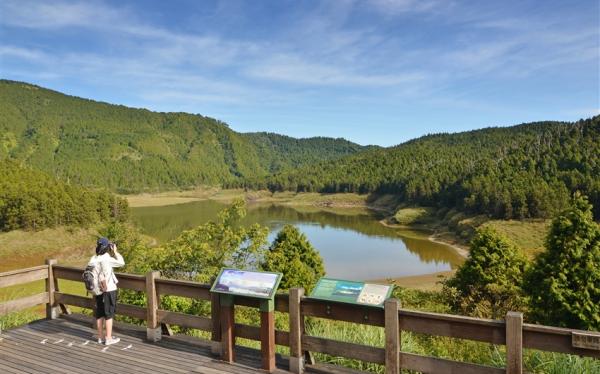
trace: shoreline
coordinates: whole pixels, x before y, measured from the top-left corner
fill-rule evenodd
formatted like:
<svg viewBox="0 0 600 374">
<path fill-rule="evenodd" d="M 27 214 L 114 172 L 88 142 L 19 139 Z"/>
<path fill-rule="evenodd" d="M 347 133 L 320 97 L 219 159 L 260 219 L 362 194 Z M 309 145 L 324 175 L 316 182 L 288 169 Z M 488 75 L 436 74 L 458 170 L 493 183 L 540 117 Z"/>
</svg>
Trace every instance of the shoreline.
<svg viewBox="0 0 600 374">
<path fill-rule="evenodd" d="M 423 291 L 438 291 L 442 288 L 440 282 L 454 275 L 457 270 L 450 270 L 446 271 L 442 271 L 426 274 L 415 275 L 390 278 L 369 280 L 369 282 L 384 284 L 392 284 L 396 286 Z"/>
<path fill-rule="evenodd" d="M 455 251 L 462 257 L 466 259 L 469 254 L 468 248 L 464 246 L 456 244 L 455 242 L 445 241 L 440 239 L 435 236 L 438 235 L 434 232 L 427 237 L 428 240 L 432 242 L 445 245 L 452 248 Z M 385 219 L 379 220 L 380 224 L 393 229 L 407 229 L 419 231 L 434 231 L 433 229 L 419 225 L 409 226 L 411 225 L 406 225 L 392 224 L 387 222 L 387 218 L 383 218 Z"/>
<path fill-rule="evenodd" d="M 124 195 L 131 207 L 137 208 L 142 207 L 153 207 L 183 204 L 196 201 L 205 201 L 209 200 L 227 202 L 239 198 L 244 198 L 248 204 L 255 204 L 268 203 L 284 205 L 293 207 L 310 206 L 323 209 L 347 209 L 358 208 L 371 210 L 383 213 L 388 216 L 378 221 L 381 225 L 394 229 L 405 229 L 430 233 L 426 238 L 431 242 L 444 245 L 450 248 L 463 258 L 467 258 L 469 253 L 467 247 L 457 244 L 455 240 L 448 240 L 440 239 L 432 228 L 420 225 L 396 225 L 388 222 L 389 216 L 394 213 L 394 209 L 390 209 L 390 205 L 396 205 L 396 198 L 391 195 L 382 195 L 371 201 L 367 201 L 367 196 L 350 193 L 327 194 L 317 193 L 301 193 L 283 192 L 273 193 L 265 191 L 224 190 L 213 188 L 215 189 L 201 189 L 189 191 L 179 191 L 165 192 L 156 194 Z M 436 273 L 422 275 L 424 276 L 435 275 Z"/>
</svg>

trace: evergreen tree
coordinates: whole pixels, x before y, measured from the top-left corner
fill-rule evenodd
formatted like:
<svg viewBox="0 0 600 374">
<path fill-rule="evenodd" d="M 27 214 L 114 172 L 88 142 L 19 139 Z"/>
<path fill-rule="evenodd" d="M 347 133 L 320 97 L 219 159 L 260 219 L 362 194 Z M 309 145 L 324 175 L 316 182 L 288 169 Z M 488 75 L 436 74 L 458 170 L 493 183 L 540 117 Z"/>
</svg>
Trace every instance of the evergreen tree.
<svg viewBox="0 0 600 374">
<path fill-rule="evenodd" d="M 292 225 L 285 225 L 274 240 L 261 265 L 262 270 L 280 272 L 284 274 L 280 285 L 280 289 L 286 290 L 292 287 L 303 287 L 308 293 L 313 288 L 319 278 L 325 274 L 322 258 L 317 250 L 310 244 L 305 235 Z"/>
<path fill-rule="evenodd" d="M 469 257 L 452 278 L 444 283 L 444 294 L 452 308 L 456 312 L 480 317 L 493 318 L 502 318 L 508 310 L 522 310 L 525 303 L 521 290 L 521 284 L 525 266 L 525 260 L 520 251 L 504 237 L 490 228 L 479 228 L 471 243 Z"/>
<path fill-rule="evenodd" d="M 593 221 L 592 207 L 587 198 L 579 194 L 574 195 L 571 206 L 553 220 L 546 242 L 546 251 L 539 254 L 526 279 L 526 291 L 530 295 L 533 320 L 541 323 L 574 328 L 600 330 L 600 227 Z"/>
</svg>

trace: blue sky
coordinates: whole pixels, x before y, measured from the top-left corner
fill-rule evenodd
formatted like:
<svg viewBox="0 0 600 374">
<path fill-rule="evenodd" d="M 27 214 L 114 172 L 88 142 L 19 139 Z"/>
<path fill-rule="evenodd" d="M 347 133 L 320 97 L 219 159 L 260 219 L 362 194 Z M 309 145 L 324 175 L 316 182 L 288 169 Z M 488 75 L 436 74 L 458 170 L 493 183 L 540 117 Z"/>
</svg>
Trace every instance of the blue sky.
<svg viewBox="0 0 600 374">
<path fill-rule="evenodd" d="M 0 2 L 0 78 L 25 81 L 86 98 L 161 111 L 184 111 L 218 118 L 239 132 L 268 131 L 299 137 L 320 136 L 343 137 L 362 144 L 393 145 L 427 133 L 460 131 L 490 126 L 503 126 L 538 120 L 575 120 L 599 114 L 600 60 L 599 1 L 455 1 L 449 0 L 211 1 L 4 1 Z"/>
</svg>

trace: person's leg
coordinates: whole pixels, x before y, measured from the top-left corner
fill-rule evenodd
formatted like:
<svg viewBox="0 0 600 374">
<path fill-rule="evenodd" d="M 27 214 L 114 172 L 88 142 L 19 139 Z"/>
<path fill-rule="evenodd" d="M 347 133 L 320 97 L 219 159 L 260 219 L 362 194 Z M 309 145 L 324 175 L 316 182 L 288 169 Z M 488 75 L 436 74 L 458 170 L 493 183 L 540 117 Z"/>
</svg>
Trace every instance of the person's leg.
<svg viewBox="0 0 600 374">
<path fill-rule="evenodd" d="M 112 331 L 113 319 L 111 318 L 107 319 L 105 319 L 105 339 L 107 340 L 112 339 Z"/>
<path fill-rule="evenodd" d="M 113 321 L 116 311 L 116 291 L 105 292 L 106 297 L 105 298 L 105 344 L 109 345 L 117 343 L 121 340 L 112 336 Z"/>
<path fill-rule="evenodd" d="M 99 340 L 103 340 L 105 338 L 103 330 L 103 323 L 105 319 L 103 318 L 97 318 L 96 321 L 96 325 L 98 333 L 98 338 Z"/>
<path fill-rule="evenodd" d="M 98 334 L 97 337 L 98 343 L 103 343 L 104 337 L 103 327 L 103 323 L 105 319 L 104 300 L 101 294 L 100 296 L 96 296 L 96 308 L 95 312 L 96 324 Z"/>
</svg>

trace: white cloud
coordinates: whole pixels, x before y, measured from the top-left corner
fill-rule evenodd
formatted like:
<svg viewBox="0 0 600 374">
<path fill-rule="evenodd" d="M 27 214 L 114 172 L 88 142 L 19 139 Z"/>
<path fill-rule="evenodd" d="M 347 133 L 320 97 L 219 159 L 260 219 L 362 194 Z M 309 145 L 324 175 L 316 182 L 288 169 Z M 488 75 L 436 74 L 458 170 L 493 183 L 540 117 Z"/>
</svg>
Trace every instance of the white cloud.
<svg viewBox="0 0 600 374">
<path fill-rule="evenodd" d="M 9 1 L 3 1 L 0 5 L 0 10 L 3 15 L 2 23 L 13 26 L 38 29 L 52 29 L 76 26 L 83 27 L 88 27 L 98 24 L 108 24 L 119 25 L 113 21 L 120 20 L 124 12 L 102 5 L 101 3 L 81 2 L 47 1 L 32 1 L 28 0 L 20 1 Z"/>
<path fill-rule="evenodd" d="M 248 74 L 254 77 L 264 79 L 301 84 L 324 86 L 330 85 L 345 86 L 393 86 L 412 82 L 424 79 L 423 75 L 419 73 L 404 73 L 379 75 L 362 73 L 337 66 L 314 63 L 309 62 L 297 56 L 287 55 L 279 55 L 250 67 L 246 70 Z"/>
<path fill-rule="evenodd" d="M 442 91 L 448 95 L 460 95 L 451 90 L 460 79 L 479 77 L 518 79 L 543 69 L 598 60 L 598 30 L 570 24 L 565 27 L 559 19 L 506 18 L 494 13 L 460 12 L 469 10 L 452 2 L 432 0 L 372 0 L 368 2 L 345 1 L 324 2 L 281 27 L 280 32 L 265 39 L 228 36 L 215 27 L 211 32 L 178 32 L 142 20 L 138 12 L 126 6 L 110 6 L 103 2 L 29 1 L 0 1 L 1 25 L 10 27 L 34 29 L 42 33 L 63 32 L 79 32 L 99 44 L 68 51 L 37 45 L 33 47 L 3 44 L 0 48 L 3 71 L 12 62 L 13 74 L 21 71 L 18 62 L 25 61 L 36 66 L 37 74 L 62 75 L 106 86 L 124 87 L 143 101 L 187 102 L 191 105 L 219 102 L 234 105 L 249 105 L 259 102 L 289 102 L 291 98 L 322 94 L 322 88 L 340 88 L 339 97 L 367 96 L 364 89 L 383 88 L 387 98 L 401 99 L 413 95 L 432 96 Z M 377 10 L 382 21 L 392 22 L 386 16 L 420 13 L 414 17 L 435 16 L 441 31 L 449 25 L 458 26 L 447 38 L 417 29 L 409 35 L 371 23 L 351 23 L 353 12 L 364 11 L 365 6 Z M 453 10 L 440 17 L 441 11 Z"/>
<path fill-rule="evenodd" d="M 43 59 L 48 58 L 48 55 L 41 51 L 37 50 L 8 45 L 0 46 L 0 57 L 10 57 L 17 58 L 30 61 L 38 61 Z"/>
<path fill-rule="evenodd" d="M 368 3 L 378 10 L 385 14 L 394 15 L 405 13 L 417 13 L 430 11 L 441 5 L 440 0 L 369 0 Z"/>
</svg>

